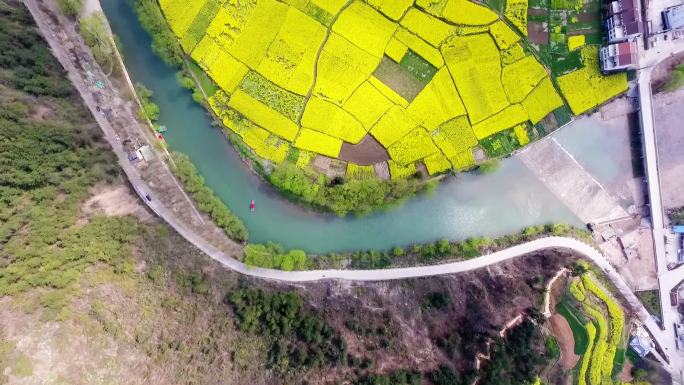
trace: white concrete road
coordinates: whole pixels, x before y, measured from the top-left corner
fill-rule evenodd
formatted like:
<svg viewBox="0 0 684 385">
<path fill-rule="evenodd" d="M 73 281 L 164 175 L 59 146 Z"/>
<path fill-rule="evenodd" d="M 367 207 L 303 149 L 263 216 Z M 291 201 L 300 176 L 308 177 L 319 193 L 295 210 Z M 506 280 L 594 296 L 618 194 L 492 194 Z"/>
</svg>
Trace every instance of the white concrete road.
<svg viewBox="0 0 684 385">
<path fill-rule="evenodd" d="M 662 201 L 658 161 L 657 124 L 654 114 L 651 84 L 651 74 L 654 67 L 659 63 L 669 57 L 684 51 L 684 40 L 668 40 L 660 43 L 656 46 L 648 50 L 642 50 L 639 55 L 638 87 L 640 106 L 640 120 L 642 135 L 642 143 L 648 189 L 650 211 L 660 295 L 662 324 L 663 331 L 662 338 L 658 342 L 671 364 L 674 383 L 684 383 L 684 355 L 677 347 L 674 324 L 680 322 L 680 316 L 677 308 L 670 305 L 670 293 L 684 278 L 684 269 L 668 270 L 665 248 L 665 219 Z"/>
</svg>

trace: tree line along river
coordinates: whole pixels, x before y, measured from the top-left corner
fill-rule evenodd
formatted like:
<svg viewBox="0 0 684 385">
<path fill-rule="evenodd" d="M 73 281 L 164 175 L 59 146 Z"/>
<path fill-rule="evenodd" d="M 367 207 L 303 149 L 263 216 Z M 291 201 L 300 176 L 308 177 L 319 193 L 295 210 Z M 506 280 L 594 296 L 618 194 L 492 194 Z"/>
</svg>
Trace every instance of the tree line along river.
<svg viewBox="0 0 684 385">
<path fill-rule="evenodd" d="M 151 37 L 142 28 L 131 5 L 125 0 L 102 1 L 102 6 L 114 32 L 121 39 L 125 64 L 133 81 L 142 83 L 154 92 L 154 102 L 160 106 L 160 123 L 168 128 L 165 137 L 172 150 L 187 154 L 216 194 L 242 219 L 249 230 L 251 242 L 277 242 L 288 248 L 299 248 L 316 253 L 361 249 L 385 249 L 393 246 L 432 241 L 442 238 L 457 240 L 478 236 L 494 237 L 518 231 L 527 226 L 553 222 L 562 222 L 577 226 L 584 226 L 563 204 L 514 157 L 503 160 L 499 169 L 490 175 L 461 174 L 445 179 L 433 193 L 416 197 L 389 212 L 379 212 L 363 217 L 340 218 L 330 214 L 317 213 L 289 202 L 249 170 L 220 129 L 212 126 L 211 119 L 202 106 L 194 102 L 190 91 L 177 84 L 174 69 L 168 67 L 151 51 Z M 591 130 L 579 129 L 576 136 L 566 127 L 560 140 L 584 150 L 581 155 L 596 160 L 589 163 L 588 168 L 615 174 L 615 166 L 606 171 L 604 165 L 613 163 L 602 146 L 587 149 L 582 143 L 595 142 Z M 256 210 L 251 212 L 249 206 L 251 199 L 256 202 Z"/>
</svg>

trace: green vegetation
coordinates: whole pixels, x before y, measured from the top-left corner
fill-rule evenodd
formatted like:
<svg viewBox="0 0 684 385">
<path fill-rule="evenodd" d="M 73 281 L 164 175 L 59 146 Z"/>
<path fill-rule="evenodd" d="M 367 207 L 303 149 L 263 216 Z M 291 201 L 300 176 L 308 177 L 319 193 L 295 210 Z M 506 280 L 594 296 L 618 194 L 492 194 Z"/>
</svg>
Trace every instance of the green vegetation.
<svg viewBox="0 0 684 385">
<path fill-rule="evenodd" d="M 32 20 L 29 13 L 6 7 L 0 7 L 0 51 L 2 55 L 0 62 L 0 82 L 9 87 L 37 96 L 50 96 L 58 98 L 70 96 L 72 92 L 71 86 L 65 76 L 55 76 L 63 74 L 62 67 L 52 58 L 51 53 L 44 45 L 42 39 L 36 30 L 26 28 L 25 25 L 32 25 Z M 9 115 L 13 113 L 22 114 L 21 106 L 7 106 Z"/>
<path fill-rule="evenodd" d="M 79 19 L 80 32 L 85 42 L 90 48 L 95 59 L 106 73 L 110 74 L 118 68 L 119 64 L 116 54 L 116 48 L 114 44 L 114 40 L 111 38 L 107 29 L 105 16 L 100 11 L 84 17 Z"/>
<path fill-rule="evenodd" d="M 546 349 L 552 359 L 558 359 L 560 356 L 560 350 L 556 338 L 552 336 L 549 336 L 545 337 L 545 343 Z"/>
<path fill-rule="evenodd" d="M 429 292 L 425 297 L 423 303 L 423 308 L 427 310 L 435 309 L 439 310 L 443 310 L 447 308 L 451 303 L 451 299 L 447 293 L 441 292 Z"/>
<path fill-rule="evenodd" d="M 655 316 L 660 317 L 661 313 L 660 299 L 658 290 L 648 290 L 644 291 L 639 291 L 635 293 L 640 300 L 644 305 L 649 312 L 651 314 Z"/>
<path fill-rule="evenodd" d="M 475 378 L 476 378 L 476 374 L 472 372 L 467 372 L 462 376 L 459 372 L 455 372 L 453 369 L 446 365 L 442 365 L 436 370 L 430 374 L 430 378 L 435 385 L 465 385 L 472 384 Z"/>
<path fill-rule="evenodd" d="M 248 233 L 247 229 L 240 219 L 234 214 L 230 210 L 214 193 L 205 183 L 204 179 L 186 155 L 179 153 L 173 153 L 172 155 L 175 165 L 173 172 L 183 184 L 185 188 L 192 196 L 199 209 L 210 216 L 215 224 L 222 229 L 231 238 L 242 243 L 248 239 Z"/>
<path fill-rule="evenodd" d="M 534 382 L 538 374 L 538 368 L 547 362 L 548 358 L 533 348 L 533 342 L 539 333 L 534 324 L 530 320 L 526 320 L 517 327 L 511 330 L 507 335 L 505 342 L 500 340 L 492 345 L 490 351 L 490 360 L 486 366 L 486 370 L 481 374 L 479 383 L 483 385 L 514 384 L 528 384 Z"/>
<path fill-rule="evenodd" d="M 136 83 L 134 87 L 137 95 L 141 103 L 142 107 L 139 111 L 140 118 L 147 119 L 153 123 L 157 121 L 159 117 L 159 106 L 152 101 L 153 92 L 146 87 L 140 83 Z"/>
<path fill-rule="evenodd" d="M 668 76 L 667 80 L 662 89 L 667 92 L 671 92 L 676 90 L 684 86 L 684 64 L 680 64 L 672 70 L 672 71 Z"/>
<path fill-rule="evenodd" d="M 422 382 L 422 376 L 420 373 L 404 369 L 400 369 L 389 374 L 374 374 L 361 377 L 355 384 L 358 385 L 420 385 Z"/>
<path fill-rule="evenodd" d="M 138 228 L 131 218 L 114 218 L 96 217 L 85 223 L 76 225 L 81 204 L 97 181 L 106 182 L 115 180 L 119 172 L 116 160 L 101 137 L 88 112 L 82 107 L 62 71 L 37 33 L 27 11 L 22 7 L 11 7 L 2 2 L 0 22 L 0 43 L 4 45 L 0 89 L 0 237 L 2 244 L 0 251 L 0 296 L 23 293 L 34 288 L 41 288 L 40 304 L 44 306 L 47 318 L 63 318 L 66 298 L 87 268 L 97 263 L 110 266 L 117 272 L 126 272 L 133 267 L 125 259 Z M 31 365 L 20 365 L 26 372 Z"/>
<path fill-rule="evenodd" d="M 624 341 L 623 337 L 624 319 L 624 314 L 619 304 L 610 294 L 597 283 L 590 272 L 582 272 L 579 278 L 573 278 L 570 288 L 570 293 L 581 305 L 584 312 L 592 321 L 585 324 L 589 338 L 587 350 L 583 353 L 582 362 L 578 376 L 578 385 L 588 384 L 592 385 L 611 384 L 613 375 L 617 375 L 616 368 L 621 368 L 624 357 Z"/>
<path fill-rule="evenodd" d="M 406 249 L 398 248 L 382 251 L 374 250 L 333 253 L 325 255 L 309 255 L 305 260 L 298 251 L 290 257 L 283 258 L 291 253 L 285 253 L 281 247 L 273 244 L 261 245 L 254 249 L 255 255 L 250 256 L 248 264 L 261 267 L 276 268 L 283 263 L 294 270 L 327 268 L 380 269 L 392 266 L 414 266 L 418 264 L 433 264 L 449 260 L 463 260 L 477 257 L 483 254 L 506 248 L 544 236 L 552 235 L 557 236 L 568 236 L 586 240 L 590 238 L 591 233 L 562 224 L 551 224 L 547 225 L 528 227 L 519 233 L 505 236 L 496 239 L 482 238 L 472 238 L 458 242 L 451 242 L 445 238 L 432 243 L 416 244 Z M 301 261 L 299 264 L 293 261 Z"/>
<path fill-rule="evenodd" d="M 568 322 L 573 333 L 575 344 L 574 352 L 578 355 L 582 355 L 586 352 L 588 345 L 588 334 L 585 325 L 586 321 L 582 313 L 578 311 L 575 307 L 568 303 L 568 300 L 563 300 L 556 306 L 556 311 L 564 317 Z"/>
<path fill-rule="evenodd" d="M 232 307 L 237 317 L 237 325 L 244 333 L 257 334 L 272 341 L 269 356 L 269 367 L 281 372 L 307 367 L 318 367 L 342 363 L 346 357 L 346 347 L 344 342 L 332 327 L 328 325 L 321 316 L 305 308 L 301 297 L 294 292 L 269 293 L 253 288 L 243 288 L 231 292 L 228 296 L 227 301 Z"/>
<path fill-rule="evenodd" d="M 82 0 L 58 0 L 58 4 L 61 11 L 66 15 L 70 17 L 75 17 L 79 14 L 82 7 Z"/>
<path fill-rule="evenodd" d="M 671 224 L 676 225 L 684 225 L 684 207 L 680 207 L 682 208 L 678 208 L 669 210 L 667 214 Z"/>
<path fill-rule="evenodd" d="M 424 186 L 420 180 L 412 179 L 397 180 L 388 182 L 377 179 L 354 179 L 346 181 L 341 177 L 329 179 L 321 175 L 315 178 L 309 175 L 305 171 L 293 164 L 286 162 L 276 168 L 268 177 L 269 181 L 279 190 L 292 199 L 318 208 L 328 210 L 340 216 L 350 213 L 361 215 L 366 214 L 378 208 L 387 207 L 398 203 L 413 196 L 423 190 Z"/>
<path fill-rule="evenodd" d="M 278 269 L 286 271 L 299 270 L 305 270 L 309 264 L 308 256 L 303 250 L 291 250 L 285 253 L 281 246 L 273 243 L 265 244 L 250 244 L 245 247 L 243 261 L 250 266 Z"/>
<path fill-rule="evenodd" d="M 152 36 L 152 50 L 168 65 L 179 68 L 183 65 L 183 56 L 181 47 L 176 38 L 170 30 L 160 10 L 156 0 L 134 0 L 133 5 L 143 28 Z"/>
<path fill-rule="evenodd" d="M 413 76 L 417 79 L 426 84 L 432 79 L 437 72 L 437 68 L 436 68 L 426 60 L 413 51 L 409 49 L 405 55 L 402 58 L 399 64 L 409 72 Z"/>
</svg>

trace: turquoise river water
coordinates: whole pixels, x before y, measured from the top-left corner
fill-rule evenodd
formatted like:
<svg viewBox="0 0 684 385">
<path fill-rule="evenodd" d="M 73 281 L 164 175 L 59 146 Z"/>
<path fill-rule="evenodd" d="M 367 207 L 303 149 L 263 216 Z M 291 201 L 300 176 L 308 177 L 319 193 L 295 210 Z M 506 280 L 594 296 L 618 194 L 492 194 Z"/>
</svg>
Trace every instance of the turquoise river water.
<svg viewBox="0 0 684 385">
<path fill-rule="evenodd" d="M 174 70 L 166 66 L 150 49 L 151 38 L 141 27 L 131 6 L 124 0 L 104 0 L 102 5 L 114 32 L 121 39 L 125 63 L 134 82 L 141 82 L 154 92 L 154 101 L 159 105 L 161 113 L 160 123 L 168 127 L 166 139 L 172 149 L 187 154 L 216 193 L 245 223 L 249 230 L 251 242 L 275 241 L 288 248 L 300 248 L 317 253 L 358 249 L 383 248 L 444 238 L 459 240 L 474 236 L 498 236 L 519 231 L 526 226 L 552 222 L 562 222 L 582 227 L 581 222 L 559 201 L 515 158 L 504 159 L 499 170 L 489 175 L 462 174 L 447 179 L 432 194 L 419 196 L 388 212 L 380 212 L 360 218 L 354 217 L 339 218 L 333 215 L 317 213 L 290 203 L 249 170 L 220 130 L 211 124 L 211 119 L 203 108 L 192 100 L 190 92 L 176 82 Z M 249 212 L 249 203 L 252 198 L 256 203 L 256 212 Z M 596 149 L 595 153 L 603 153 L 602 149 Z"/>
</svg>

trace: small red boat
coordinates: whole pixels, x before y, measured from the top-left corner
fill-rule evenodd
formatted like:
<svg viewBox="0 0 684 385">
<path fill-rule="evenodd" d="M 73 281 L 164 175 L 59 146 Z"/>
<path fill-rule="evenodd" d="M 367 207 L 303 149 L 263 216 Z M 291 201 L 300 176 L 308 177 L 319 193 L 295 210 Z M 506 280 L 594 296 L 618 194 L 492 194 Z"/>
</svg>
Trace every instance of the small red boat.
<svg viewBox="0 0 684 385">
<path fill-rule="evenodd" d="M 251 200 L 250 205 L 250 211 L 253 211 L 251 212 L 255 211 L 255 201 L 253 200 Z"/>
</svg>

